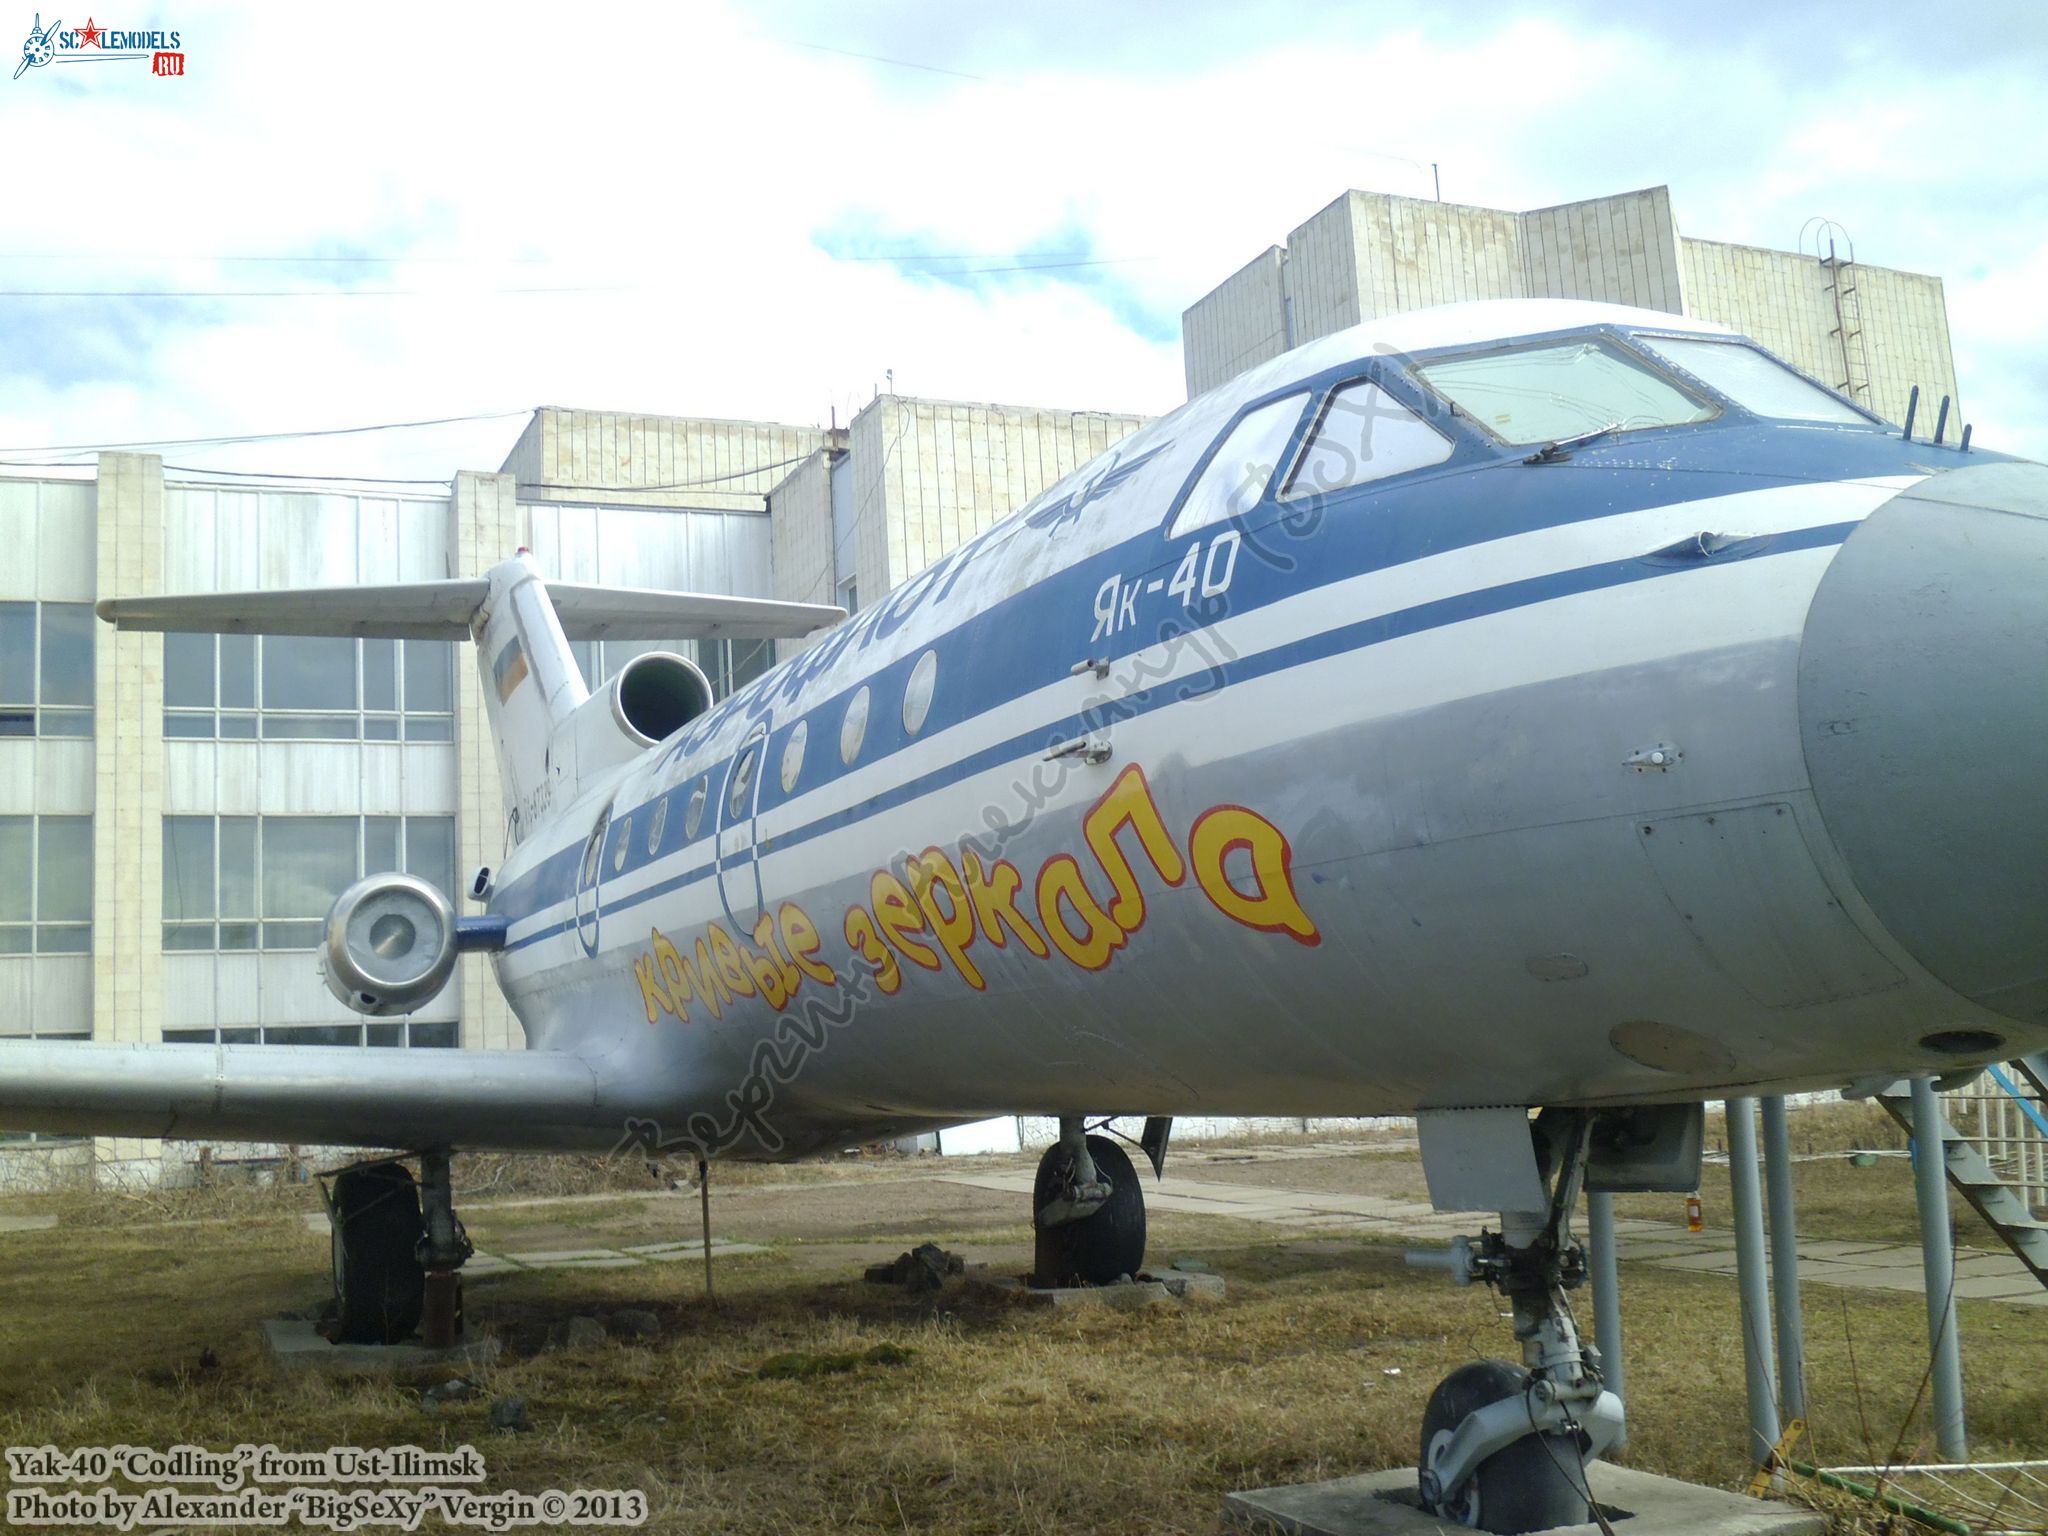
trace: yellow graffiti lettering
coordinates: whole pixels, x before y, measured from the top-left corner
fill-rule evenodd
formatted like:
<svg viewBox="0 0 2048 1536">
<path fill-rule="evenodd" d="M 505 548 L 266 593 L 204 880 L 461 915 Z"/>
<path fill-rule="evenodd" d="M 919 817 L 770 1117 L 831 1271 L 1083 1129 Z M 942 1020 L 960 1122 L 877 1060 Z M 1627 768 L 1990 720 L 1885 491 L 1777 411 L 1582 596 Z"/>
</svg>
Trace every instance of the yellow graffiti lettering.
<svg viewBox="0 0 2048 1536">
<path fill-rule="evenodd" d="M 983 976 L 966 952 L 975 935 L 975 913 L 959 873 L 945 852 L 934 846 L 909 861 L 908 868 L 914 893 L 936 939 L 965 980 L 978 991 L 986 988 Z"/>
<path fill-rule="evenodd" d="M 1114 894 L 1107 908 L 1108 916 L 1127 934 L 1135 931 L 1144 923 L 1146 907 L 1139 881 L 1116 838 L 1125 827 L 1133 831 L 1156 872 L 1168 885 L 1179 886 L 1185 878 L 1185 864 L 1161 818 L 1141 767 L 1134 763 L 1126 767 L 1084 819 L 1084 833 L 1089 846 L 1113 886 Z"/>
<path fill-rule="evenodd" d="M 764 910 L 753 930 L 754 944 L 764 952 L 775 984 L 774 994 L 763 982 L 763 993 L 778 1010 L 798 991 L 802 981 L 802 974 L 783 954 L 776 942 L 776 920 L 772 914 Z M 754 966 L 757 982 L 762 980 L 760 968 Z M 750 956 L 750 968 L 755 964 Z"/>
<path fill-rule="evenodd" d="M 755 996 L 756 988 L 738 947 L 721 925 L 714 923 L 709 927 L 709 938 L 712 952 L 719 974 L 727 988 L 734 994 L 742 996 Z"/>
<path fill-rule="evenodd" d="M 793 963 L 804 974 L 828 986 L 837 985 L 837 978 L 830 965 L 816 958 L 823 943 L 812 921 L 801 908 L 792 903 L 784 903 L 777 913 L 783 947 Z"/>
<path fill-rule="evenodd" d="M 903 977 L 901 969 L 894 956 L 878 937 L 874 921 L 865 908 L 854 906 L 847 912 L 843 926 L 846 939 L 869 964 L 877 984 L 884 993 L 894 994 L 901 988 Z"/>
<path fill-rule="evenodd" d="M 647 1022 L 651 1025 L 657 1022 L 659 1012 L 675 1012 L 668 993 L 656 975 L 656 963 L 652 955 L 643 955 L 635 959 L 633 969 L 642 994 Z"/>
<path fill-rule="evenodd" d="M 658 970 L 674 1012 L 685 1023 L 689 1020 L 685 1005 L 693 996 L 696 990 L 689 973 L 687 964 L 673 943 L 656 928 L 651 935 L 654 965 Z"/>
<path fill-rule="evenodd" d="M 1047 861 L 1039 873 L 1036 892 L 1038 911 L 1048 936 L 1068 959 L 1088 970 L 1101 970 L 1126 940 L 1123 932 L 1088 890 L 1076 859 L 1063 853 Z M 1070 928 L 1060 907 L 1062 898 L 1081 923 L 1084 931 L 1078 935 Z"/>
<path fill-rule="evenodd" d="M 731 1002 L 733 994 L 713 960 L 705 938 L 700 937 L 693 946 L 695 974 L 699 982 L 698 995 L 712 1010 L 715 1018 L 722 1018 L 723 1005 Z"/>
<path fill-rule="evenodd" d="M 963 849 L 962 866 L 965 886 L 983 936 L 997 948 L 1006 948 L 1008 940 L 1003 929 L 1008 928 L 1029 952 L 1041 959 L 1049 957 L 1049 947 L 1016 905 L 1022 882 L 1021 874 L 1010 861 L 999 859 L 984 872 L 978 853 L 970 847 Z"/>
<path fill-rule="evenodd" d="M 1291 878 L 1291 848 L 1283 833 L 1265 818 L 1241 806 L 1218 806 L 1202 814 L 1191 829 L 1189 854 L 1199 885 L 1219 911 L 1241 924 L 1267 932 L 1285 932 L 1307 947 L 1320 944 L 1320 933 L 1296 897 Z M 1226 859 L 1239 848 L 1247 851 L 1254 891 L 1247 893 L 1229 880 L 1225 867 Z"/>
<path fill-rule="evenodd" d="M 876 871 L 871 878 L 870 894 L 876 925 L 901 954 L 925 969 L 937 970 L 941 967 L 936 952 L 929 946 L 911 939 L 906 935 L 925 931 L 925 920 L 916 902 L 901 880 L 889 870 Z"/>
</svg>

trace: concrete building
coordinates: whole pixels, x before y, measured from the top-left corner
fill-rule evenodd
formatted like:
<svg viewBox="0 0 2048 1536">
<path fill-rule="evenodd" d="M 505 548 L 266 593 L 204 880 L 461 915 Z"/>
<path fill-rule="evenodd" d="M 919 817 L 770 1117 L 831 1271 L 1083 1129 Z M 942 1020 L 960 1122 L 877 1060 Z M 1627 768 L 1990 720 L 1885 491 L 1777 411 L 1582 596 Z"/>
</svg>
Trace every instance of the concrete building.
<svg viewBox="0 0 2048 1536">
<path fill-rule="evenodd" d="M 1729 244 L 1680 235 L 1667 186 L 1517 213 L 1354 190 L 1345 193 L 1191 306 L 1183 316 L 1185 375 L 1192 396 L 1296 345 L 1376 317 L 1462 300 L 1525 297 L 1579 298 L 1658 309 L 1729 325 L 1892 421 L 1903 420 L 1910 386 L 1920 385 L 1929 427 L 1939 398 L 1957 393 L 1941 278 L 1856 263 L 1847 249 L 1815 255 Z"/>
<path fill-rule="evenodd" d="M 470 870 L 503 857 L 505 810 L 476 675 L 464 645 L 278 637 L 115 634 L 91 613 L 100 597 L 435 579 L 478 574 L 522 544 L 561 579 L 755 596 L 873 598 L 1108 446 L 1142 419 L 881 397 L 847 429 L 538 410 L 497 472 L 458 472 L 444 494 L 394 494 L 336 483 L 168 476 L 154 455 L 103 453 L 93 470 L 0 478 L 0 1032 L 123 1042 L 350 1043 L 366 1048 L 516 1047 L 524 1042 L 481 957 L 466 957 L 446 992 L 405 1020 L 368 1022 L 337 1004 L 317 978 L 312 951 L 328 904 L 358 874 L 403 867 L 456 892 Z M 70 1177 L 152 1181 L 192 1149 L 107 1137 L 96 1142 L 14 1143 L 0 1157 L 0 1183 Z M 593 685 L 641 650 L 668 648 L 696 658 L 723 697 L 772 663 L 765 643 L 585 643 L 581 662 Z"/>
<path fill-rule="evenodd" d="M 928 400 L 881 395 L 857 414 L 841 441 L 821 446 L 769 494 L 777 598 L 838 604 L 852 612 L 872 602 L 1145 424 L 1144 416 Z M 809 642 L 779 641 L 786 656 Z"/>
</svg>

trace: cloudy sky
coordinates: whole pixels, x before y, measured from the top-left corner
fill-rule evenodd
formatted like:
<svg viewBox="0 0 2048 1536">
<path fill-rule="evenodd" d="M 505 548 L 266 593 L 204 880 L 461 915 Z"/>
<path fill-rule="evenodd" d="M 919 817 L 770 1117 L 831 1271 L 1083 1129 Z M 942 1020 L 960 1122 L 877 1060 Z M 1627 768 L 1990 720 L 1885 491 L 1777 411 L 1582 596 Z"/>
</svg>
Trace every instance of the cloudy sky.
<svg viewBox="0 0 2048 1536">
<path fill-rule="evenodd" d="M 535 404 L 842 424 L 878 388 L 945 397 L 1156 413 L 1181 400 L 1180 311 L 1349 186 L 1428 196 L 1435 162 L 1446 199 L 1522 209 L 1667 182 L 1684 233 L 1790 249 L 1812 215 L 1835 218 L 1865 260 L 1944 277 L 1964 402 L 1982 443 L 2048 458 L 2048 166 L 2040 94 L 2048 73 L 2048 6 L 2029 0 L 1957 8 L 1767 4 L 1334 5 L 1325 0 L 1039 3 L 999 9 L 932 0 L 605 8 L 172 5 L 140 13 L 115 0 L 98 25 L 179 30 L 188 74 L 159 80 L 138 64 L 53 65 L 0 81 L 0 140 L 12 173 L 0 242 L 0 458 L 31 458 L 56 445 L 291 432 L 430 418 L 505 415 L 432 429 L 163 450 L 172 464 L 400 476 L 496 467 Z M 38 14 L 29 0 L 0 25 L 7 50 Z M 42 19 L 80 25 L 71 0 L 43 0 Z"/>
</svg>

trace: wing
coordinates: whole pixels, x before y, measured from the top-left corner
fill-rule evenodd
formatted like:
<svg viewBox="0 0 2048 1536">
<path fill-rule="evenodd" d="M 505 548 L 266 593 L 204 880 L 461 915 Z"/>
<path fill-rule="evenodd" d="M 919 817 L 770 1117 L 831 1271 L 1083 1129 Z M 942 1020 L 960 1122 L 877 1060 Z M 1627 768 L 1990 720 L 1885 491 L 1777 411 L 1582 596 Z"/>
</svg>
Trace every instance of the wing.
<svg viewBox="0 0 2048 1536">
<path fill-rule="evenodd" d="M 406 1148 L 441 1145 L 508 1150 L 605 1150 L 620 1144 L 633 1108 L 617 1100 L 591 1062 L 569 1052 L 429 1049 L 378 1051 L 349 1047 L 156 1045 L 0 1040 L 0 1124 L 13 1131 Z"/>
</svg>

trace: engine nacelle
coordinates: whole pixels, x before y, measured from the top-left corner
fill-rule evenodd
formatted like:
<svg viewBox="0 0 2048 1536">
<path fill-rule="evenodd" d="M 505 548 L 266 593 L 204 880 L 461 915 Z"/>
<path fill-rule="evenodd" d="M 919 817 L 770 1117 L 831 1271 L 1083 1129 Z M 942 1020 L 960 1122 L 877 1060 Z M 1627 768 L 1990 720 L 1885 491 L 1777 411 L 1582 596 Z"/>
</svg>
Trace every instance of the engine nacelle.
<svg viewBox="0 0 2048 1536">
<path fill-rule="evenodd" d="M 362 878 L 340 895 L 327 917 L 320 967 L 325 984 L 340 1001 L 358 1013 L 374 1017 L 406 1013 L 424 1005 L 442 990 L 455 968 L 458 952 L 456 919 L 448 899 L 430 883 L 410 875 L 387 873 Z"/>
<path fill-rule="evenodd" d="M 630 659 L 601 691 L 593 694 L 564 721 L 556 737 L 558 758 L 565 758 L 570 778 L 579 784 L 609 768 L 625 762 L 666 739 L 713 706 L 713 690 L 704 673 L 692 661 L 672 653 L 651 652 Z"/>
</svg>

